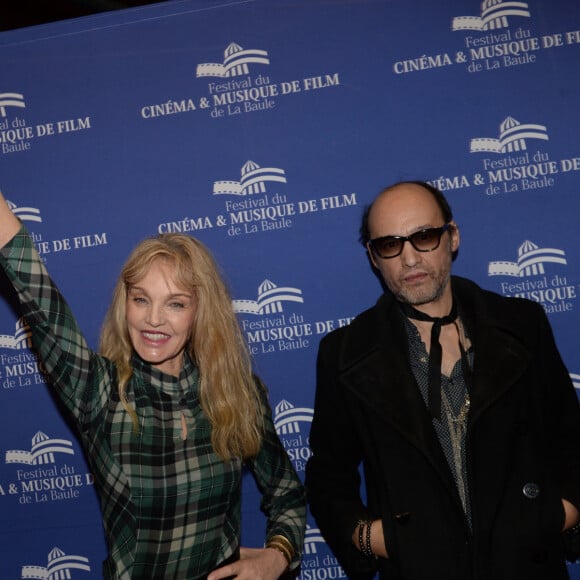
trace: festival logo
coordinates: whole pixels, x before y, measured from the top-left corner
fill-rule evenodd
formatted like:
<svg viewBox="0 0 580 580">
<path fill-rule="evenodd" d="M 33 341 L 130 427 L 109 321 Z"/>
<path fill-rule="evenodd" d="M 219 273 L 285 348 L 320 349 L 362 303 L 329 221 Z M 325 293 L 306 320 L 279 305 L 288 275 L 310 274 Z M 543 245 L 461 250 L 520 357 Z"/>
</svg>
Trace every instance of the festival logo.
<svg viewBox="0 0 580 580">
<path fill-rule="evenodd" d="M 49 240 L 44 240 L 43 235 L 37 231 L 33 231 L 29 227 L 29 234 L 41 259 L 45 262 L 47 255 L 93 248 L 108 244 L 107 232 L 83 234 L 64 238 Z M 8 205 L 16 216 L 22 220 L 39 224 L 43 222 L 39 208 L 30 207 L 26 206 L 20 207 L 10 200 L 6 200 Z"/>
<path fill-rule="evenodd" d="M 286 314 L 284 310 L 284 303 L 303 303 L 302 291 L 298 288 L 287 286 L 280 287 L 266 278 L 259 286 L 256 300 L 248 299 L 239 299 L 233 300 L 233 308 L 236 313 L 250 315 L 259 319 L 251 319 L 243 318 L 241 323 L 251 354 L 263 354 L 308 348 L 314 331 L 311 323 L 304 321 L 304 316 L 296 313 Z"/>
<path fill-rule="evenodd" d="M 241 167 L 241 178 L 239 182 L 230 180 L 226 181 L 218 181 L 214 182 L 213 191 L 213 195 L 227 195 L 244 196 L 258 194 L 266 192 L 266 183 L 270 182 L 281 183 L 286 183 L 285 171 L 283 169 L 272 167 L 263 168 L 253 161 L 249 160 Z"/>
<path fill-rule="evenodd" d="M 518 2 L 498 0 L 484 0 L 481 4 L 481 16 L 462 16 L 454 18 L 452 22 L 452 30 L 474 30 L 481 31 L 496 30 L 508 27 L 508 17 L 531 17 L 528 4 L 524 2 Z"/>
<path fill-rule="evenodd" d="M 305 93 L 340 86 L 339 73 L 325 73 L 314 76 L 288 80 L 277 81 L 269 70 L 264 68 L 271 65 L 269 54 L 267 50 L 255 48 L 247 49 L 232 41 L 224 50 L 222 62 L 199 63 L 196 67 L 195 79 L 208 80 L 206 92 L 201 96 L 187 95 L 180 99 L 172 98 L 162 102 L 143 106 L 140 112 L 142 118 L 147 120 L 177 114 L 193 114 L 197 111 L 205 111 L 213 119 L 223 119 L 256 112 L 276 109 L 280 97 Z"/>
<path fill-rule="evenodd" d="M 58 547 L 55 547 L 49 552 L 46 566 L 32 565 L 26 565 L 22 567 L 21 579 L 44 579 L 49 580 L 72 579 L 79 576 L 74 573 L 78 571 L 91 572 L 88 558 L 78 555 L 70 555 L 66 553 Z"/>
<path fill-rule="evenodd" d="M 527 298 L 541 303 L 547 313 L 566 312 L 573 310 L 574 302 L 577 298 L 576 285 L 570 284 L 566 276 L 555 274 L 548 275 L 546 271 L 554 264 L 561 266 L 566 266 L 567 262 L 564 251 L 556 248 L 542 248 L 528 240 L 519 245 L 516 261 L 491 261 L 488 266 L 488 275 L 514 278 L 518 280 L 500 282 L 500 292 L 505 296 L 513 296 Z"/>
<path fill-rule="evenodd" d="M 470 153 L 484 152 L 495 153 L 497 154 L 517 152 L 527 150 L 527 145 L 526 141 L 530 139 L 549 140 L 547 129 L 544 125 L 528 123 L 529 124 L 522 124 L 512 117 L 508 117 L 500 124 L 499 131 L 499 138 L 475 138 L 470 141 Z"/>
<path fill-rule="evenodd" d="M 357 206 L 357 193 L 330 195 L 312 199 L 292 201 L 291 194 L 286 192 L 287 182 L 286 171 L 282 168 L 271 165 L 264 167 L 252 160 L 247 160 L 239 170 L 240 179 L 215 180 L 211 187 L 213 199 L 223 200 L 223 213 L 182 218 L 174 221 L 158 224 L 158 233 L 176 232 L 181 233 L 195 232 L 216 227 L 224 229 L 228 236 L 233 237 L 258 234 L 291 228 L 299 217 L 318 212 L 325 212 Z"/>
<path fill-rule="evenodd" d="M 530 151 L 529 146 L 536 141 L 549 141 L 549 135 L 545 125 L 534 123 L 521 123 L 509 115 L 499 126 L 499 134 L 497 138 L 473 138 L 470 142 L 469 151 L 474 154 L 483 153 L 491 153 L 494 157 L 483 157 L 482 162 L 482 184 L 486 183 L 485 194 L 490 195 L 536 190 L 554 186 L 556 182 L 555 176 L 561 172 L 569 171 L 574 169 L 574 160 L 563 159 L 559 162 L 550 160 L 549 153 L 540 150 Z"/>
<path fill-rule="evenodd" d="M 208 83 L 209 96 L 200 102 L 201 108 L 210 108 L 211 118 L 221 118 L 259 111 L 274 109 L 280 96 L 341 85 L 338 73 L 324 75 L 277 83 L 271 81 L 270 75 L 260 74 L 253 77 L 250 73 L 250 65 L 270 65 L 268 51 L 255 49 L 245 50 L 236 43 L 230 43 L 225 50 L 223 63 L 199 64 L 196 73 L 197 77 L 215 77 L 232 80 Z"/>
<path fill-rule="evenodd" d="M 471 175 L 465 174 L 457 176 L 441 176 L 428 182 L 442 191 L 479 186 L 488 197 L 519 192 L 531 192 L 554 187 L 559 176 L 572 172 L 580 171 L 580 157 L 564 158 L 554 160 L 550 158 L 550 153 L 536 146 L 546 144 L 550 139 L 547 127 L 543 124 L 530 122 L 522 123 L 512 116 L 507 116 L 499 125 L 497 137 L 474 137 L 469 142 L 469 153 L 481 157 L 481 167 Z"/>
<path fill-rule="evenodd" d="M 253 64 L 262 65 L 270 65 L 267 51 L 255 49 L 244 49 L 233 41 L 225 50 L 223 63 L 216 63 L 198 64 L 196 72 L 196 77 L 218 77 L 220 78 L 233 77 L 249 74 L 249 65 Z"/>
<path fill-rule="evenodd" d="M 256 299 L 233 299 L 233 306 L 236 313 L 243 315 L 241 319 L 241 326 L 252 355 L 267 354 L 300 350 L 311 347 L 314 336 L 326 334 L 335 328 L 349 324 L 353 317 L 340 318 L 336 320 L 314 321 L 306 320 L 304 315 L 296 312 L 286 313 L 285 309 L 288 304 L 303 304 L 304 300 L 301 289 L 289 286 L 279 286 L 266 278 L 258 287 Z"/>
<path fill-rule="evenodd" d="M 468 32 L 464 38 L 464 46 L 447 49 L 419 50 L 420 57 L 412 56 L 393 63 L 393 72 L 398 75 L 413 73 L 434 69 L 460 66 L 470 74 L 483 73 L 536 63 L 542 52 L 580 43 L 580 30 L 563 31 L 535 36 L 522 19 L 531 19 L 531 14 L 527 2 L 519 2 L 496 0 L 485 0 L 480 6 L 480 16 L 457 16 L 451 18 L 451 32 Z"/>
<path fill-rule="evenodd" d="M 29 465 L 46 465 L 55 463 L 55 454 L 62 453 L 60 454 L 75 455 L 71 441 L 63 439 L 54 439 L 39 431 L 32 437 L 32 445 L 30 451 L 22 450 L 10 450 L 6 451 L 5 460 L 6 464 L 15 463 Z"/>
<path fill-rule="evenodd" d="M 25 108 L 26 106 L 23 95 L 19 93 L 0 93 L 0 117 L 7 117 L 6 107 L 10 107 Z"/>
<path fill-rule="evenodd" d="M 304 407 L 296 407 L 286 400 L 282 400 L 274 409 L 274 426 L 287 453 L 297 472 L 303 472 L 311 453 L 309 446 L 309 433 L 313 415 L 313 409 Z"/>
<path fill-rule="evenodd" d="M 302 580 L 326 580 L 343 578 L 347 578 L 346 574 L 327 546 L 318 528 L 314 528 L 307 524 L 303 552 L 303 556 L 301 564 L 301 572 L 297 579 Z"/>
<path fill-rule="evenodd" d="M 41 223 L 42 219 L 38 208 L 28 207 L 19 207 L 14 203 L 9 200 L 6 200 L 8 206 L 11 210 L 21 221 L 25 221 Z"/>
<path fill-rule="evenodd" d="M 4 348 L 16 350 L 20 350 L 25 348 L 29 348 L 32 346 L 31 341 L 31 331 L 23 317 L 16 322 L 14 335 L 0 335 L 0 348 Z M 4 364 L 5 361 L 0 358 Z"/>
<path fill-rule="evenodd" d="M 300 289 L 291 287 L 280 287 L 268 280 L 264 280 L 259 286 L 257 300 L 239 299 L 233 301 L 234 311 L 238 313 L 259 315 L 283 312 L 283 302 L 292 302 L 303 303 L 302 292 Z M 282 316 L 281 323 L 285 323 L 285 319 Z"/>
<path fill-rule="evenodd" d="M 0 153 L 7 154 L 30 150 L 35 139 L 70 133 L 84 130 L 91 129 L 91 120 L 89 116 L 81 118 L 66 119 L 29 125 L 26 119 L 22 116 L 12 115 L 12 108 L 25 109 L 26 105 L 24 94 L 13 92 L 6 93 L 0 93 Z"/>
<path fill-rule="evenodd" d="M 62 461 L 63 456 L 74 456 L 75 452 L 71 441 L 63 438 L 53 438 L 39 430 L 32 438 L 30 449 L 10 450 L 5 451 L 5 464 L 14 467 L 13 474 L 14 480 L 0 486 L 0 497 L 8 497 L 15 498 L 18 503 L 22 505 L 41 504 L 69 500 L 75 500 L 79 498 L 82 490 L 93 485 L 93 477 L 91 473 L 77 473 L 76 467 Z"/>
<path fill-rule="evenodd" d="M 37 354 L 28 350 L 32 347 L 31 330 L 22 317 L 16 322 L 14 334 L 0 334 L 0 349 L 7 349 L 18 352 L 6 353 L 0 352 L 0 389 L 7 391 L 23 387 L 27 387 L 46 383 L 48 379 L 46 372 Z"/>
<path fill-rule="evenodd" d="M 469 145 L 469 152 L 474 154 L 481 153 L 491 153 L 495 156 L 482 159 L 482 172 L 474 174 L 471 178 L 465 175 L 451 177 L 442 177 L 429 182 L 442 191 L 465 187 L 485 185 L 485 194 L 490 195 L 550 187 L 554 185 L 555 181 L 552 175 L 559 172 L 557 163 L 549 160 L 549 154 L 539 150 L 529 153 L 528 142 L 532 140 L 549 141 L 547 129 L 544 125 L 529 123 L 523 124 L 509 115 L 500 125 L 498 137 L 472 138 Z"/>
</svg>

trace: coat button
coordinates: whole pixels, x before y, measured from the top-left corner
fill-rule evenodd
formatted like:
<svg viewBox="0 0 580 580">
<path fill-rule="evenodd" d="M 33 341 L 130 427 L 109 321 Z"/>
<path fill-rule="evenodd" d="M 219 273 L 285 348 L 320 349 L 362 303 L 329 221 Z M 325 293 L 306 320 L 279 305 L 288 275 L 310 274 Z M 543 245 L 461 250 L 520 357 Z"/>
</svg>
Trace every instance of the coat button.
<svg viewBox="0 0 580 580">
<path fill-rule="evenodd" d="M 409 520 L 411 516 L 411 512 L 402 512 L 404 513 L 399 513 L 394 515 L 396 521 L 400 524 L 406 524 Z"/>
<path fill-rule="evenodd" d="M 540 487 L 537 483 L 529 482 L 531 483 L 526 483 L 523 487 L 522 491 L 524 496 L 529 499 L 536 499 L 540 494 Z"/>
</svg>

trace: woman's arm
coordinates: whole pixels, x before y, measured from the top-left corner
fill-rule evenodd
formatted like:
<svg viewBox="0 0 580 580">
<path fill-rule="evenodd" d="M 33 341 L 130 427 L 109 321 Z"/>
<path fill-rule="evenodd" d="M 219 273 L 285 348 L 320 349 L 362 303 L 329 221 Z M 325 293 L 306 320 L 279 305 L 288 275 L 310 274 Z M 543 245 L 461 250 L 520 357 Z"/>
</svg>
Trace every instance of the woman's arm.
<svg viewBox="0 0 580 580">
<path fill-rule="evenodd" d="M 95 378 L 109 372 L 103 365 L 107 365 L 106 361 L 95 355 L 88 346 L 66 302 L 46 270 L 26 229 L 13 214 L 3 197 L 0 198 L 0 264 L 13 288 L 20 307 L 20 313 L 30 330 L 33 346 L 49 377 L 51 383 L 60 399 L 82 425 L 96 415 L 105 403 L 106 393 L 102 391 L 99 395 L 89 393 L 90 385 L 95 383 Z M 94 399 L 100 395 L 100 402 Z"/>
<path fill-rule="evenodd" d="M 262 391 L 264 414 L 264 431 L 262 447 L 258 455 L 250 464 L 258 486 L 262 494 L 261 507 L 268 519 L 266 530 L 267 546 L 270 539 L 275 544 L 277 538 L 282 537 L 282 550 L 286 545 L 290 551 L 289 557 L 291 570 L 299 566 L 306 525 L 306 498 L 304 489 L 275 430 L 270 406 L 265 392 Z"/>
<path fill-rule="evenodd" d="M 265 391 L 259 386 L 264 412 L 264 432 L 260 453 L 249 464 L 262 495 L 261 508 L 267 516 L 266 541 L 264 548 L 241 548 L 239 560 L 215 570 L 208 576 L 208 580 L 219 580 L 235 576 L 240 580 L 276 580 L 284 575 L 289 570 L 295 574 L 300 562 L 306 524 L 306 502 L 304 489 L 280 441 L 273 424 L 270 408 Z"/>
</svg>

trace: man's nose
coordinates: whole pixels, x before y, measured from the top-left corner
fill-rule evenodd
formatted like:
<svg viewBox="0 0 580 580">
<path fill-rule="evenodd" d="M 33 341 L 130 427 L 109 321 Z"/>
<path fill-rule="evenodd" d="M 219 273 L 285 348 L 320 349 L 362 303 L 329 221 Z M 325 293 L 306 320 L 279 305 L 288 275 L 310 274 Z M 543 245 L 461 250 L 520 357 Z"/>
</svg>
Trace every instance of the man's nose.
<svg viewBox="0 0 580 580">
<path fill-rule="evenodd" d="M 404 266 L 413 266 L 421 261 L 420 252 L 414 248 L 410 240 L 404 240 L 403 247 L 399 256 L 399 258 Z"/>
</svg>

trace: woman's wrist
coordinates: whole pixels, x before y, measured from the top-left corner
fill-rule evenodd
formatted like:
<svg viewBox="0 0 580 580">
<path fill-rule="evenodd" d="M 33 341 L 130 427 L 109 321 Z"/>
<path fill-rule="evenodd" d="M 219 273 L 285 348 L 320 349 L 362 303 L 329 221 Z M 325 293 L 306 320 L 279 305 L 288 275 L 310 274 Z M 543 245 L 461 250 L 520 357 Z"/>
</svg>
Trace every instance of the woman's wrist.
<svg viewBox="0 0 580 580">
<path fill-rule="evenodd" d="M 285 536 L 281 535 L 275 535 L 268 539 L 265 545 L 265 548 L 270 548 L 276 550 L 281 553 L 286 561 L 288 567 L 291 563 L 295 554 L 295 550 L 292 544 Z"/>
</svg>

